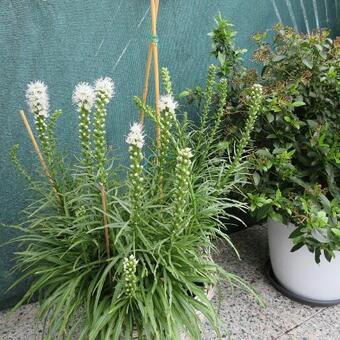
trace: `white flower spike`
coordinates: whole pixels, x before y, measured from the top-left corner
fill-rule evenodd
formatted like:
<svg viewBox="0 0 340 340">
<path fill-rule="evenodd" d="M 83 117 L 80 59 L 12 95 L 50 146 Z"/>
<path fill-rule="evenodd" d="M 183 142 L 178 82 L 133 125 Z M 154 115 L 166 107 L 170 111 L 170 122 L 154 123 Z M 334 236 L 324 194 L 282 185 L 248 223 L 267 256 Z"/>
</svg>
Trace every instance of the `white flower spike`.
<svg viewBox="0 0 340 340">
<path fill-rule="evenodd" d="M 144 145 L 144 137 L 143 128 L 142 124 L 138 123 L 134 123 L 131 127 L 130 129 L 130 133 L 128 135 L 126 139 L 126 143 L 130 144 L 128 145 L 133 145 L 140 149 L 142 149 Z"/>
<path fill-rule="evenodd" d="M 176 102 L 171 94 L 166 94 L 168 95 L 162 95 L 159 102 L 159 108 L 161 112 L 167 109 L 168 109 L 169 112 L 174 113 L 178 106 L 178 103 Z"/>
<path fill-rule="evenodd" d="M 109 77 L 102 77 L 95 82 L 95 91 L 96 95 L 101 95 L 105 97 L 105 99 L 109 100 L 114 96 L 115 92 L 115 88 L 113 80 Z"/>
<path fill-rule="evenodd" d="M 81 82 L 76 85 L 76 86 L 73 93 L 72 98 L 73 103 L 78 106 L 78 112 L 83 107 L 85 110 L 90 111 L 95 101 L 95 95 L 94 90 L 92 86 L 85 82 Z"/>
<path fill-rule="evenodd" d="M 46 118 L 48 116 L 49 106 L 49 99 L 48 95 L 47 90 L 48 89 L 44 82 L 40 81 L 37 81 L 29 83 L 26 92 L 26 99 L 32 113 L 38 115 L 40 115 Z"/>
</svg>

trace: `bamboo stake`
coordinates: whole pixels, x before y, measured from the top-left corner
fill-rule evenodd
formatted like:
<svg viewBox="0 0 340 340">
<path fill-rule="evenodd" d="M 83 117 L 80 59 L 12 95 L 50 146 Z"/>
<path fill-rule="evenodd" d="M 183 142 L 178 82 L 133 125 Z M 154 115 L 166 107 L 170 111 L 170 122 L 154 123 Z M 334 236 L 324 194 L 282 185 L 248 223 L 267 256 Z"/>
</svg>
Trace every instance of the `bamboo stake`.
<svg viewBox="0 0 340 340">
<path fill-rule="evenodd" d="M 144 104 L 146 103 L 148 94 L 149 87 L 150 73 L 152 60 L 153 54 L 153 45 L 151 42 L 149 45 L 147 60 L 146 65 L 143 93 L 143 100 Z M 144 111 L 140 111 L 140 121 L 143 125 L 144 123 L 145 114 Z M 159 0 L 155 0 L 156 8 L 156 17 L 158 16 L 159 4 Z M 151 10 L 151 5 L 150 8 Z"/>
<path fill-rule="evenodd" d="M 110 248 L 109 231 L 108 226 L 107 207 L 107 198 L 105 188 L 103 183 L 99 183 L 100 190 L 101 194 L 102 206 L 104 214 L 103 215 L 104 229 L 105 245 L 107 257 L 109 260 L 111 256 L 110 252 Z M 109 274 L 109 278 L 110 284 L 109 282 L 110 288 L 112 285 L 112 275 L 110 270 Z"/>
<path fill-rule="evenodd" d="M 40 163 L 43 169 L 43 170 L 49 181 L 55 194 L 57 200 L 59 204 L 61 204 L 61 200 L 60 195 L 57 190 L 55 182 L 52 176 L 51 175 L 49 170 L 44 159 L 38 144 L 35 138 L 29 123 L 23 110 L 20 110 L 19 114 L 20 114 L 21 119 L 28 133 L 28 135 L 30 139 L 37 154 Z"/>
<path fill-rule="evenodd" d="M 156 1 L 158 0 L 150 0 L 151 4 L 152 27 L 152 33 L 153 39 L 152 43 L 153 47 L 154 74 L 155 92 L 155 99 L 156 117 L 158 121 L 158 123 L 156 126 L 156 143 L 158 148 L 160 148 L 161 141 L 160 140 L 160 126 L 159 122 L 160 118 L 159 103 L 160 92 L 159 79 L 159 67 L 158 52 L 158 48 L 157 41 L 155 40 L 157 36 L 157 22 Z"/>
<path fill-rule="evenodd" d="M 160 119 L 159 104 L 160 91 L 159 78 L 159 69 L 158 52 L 157 39 L 156 41 L 157 33 L 157 19 L 159 7 L 159 0 L 150 0 L 150 4 L 152 24 L 152 33 L 153 41 L 150 43 L 149 48 L 146 66 L 145 79 L 144 84 L 143 97 L 143 101 L 145 104 L 147 99 L 148 93 L 148 87 L 150 78 L 151 64 L 153 58 L 154 71 L 155 93 L 155 100 L 156 116 L 158 121 Z M 156 143 L 158 148 L 160 148 L 160 127 L 158 122 L 156 129 Z M 143 111 L 140 114 L 140 120 L 143 125 L 145 116 Z"/>
</svg>

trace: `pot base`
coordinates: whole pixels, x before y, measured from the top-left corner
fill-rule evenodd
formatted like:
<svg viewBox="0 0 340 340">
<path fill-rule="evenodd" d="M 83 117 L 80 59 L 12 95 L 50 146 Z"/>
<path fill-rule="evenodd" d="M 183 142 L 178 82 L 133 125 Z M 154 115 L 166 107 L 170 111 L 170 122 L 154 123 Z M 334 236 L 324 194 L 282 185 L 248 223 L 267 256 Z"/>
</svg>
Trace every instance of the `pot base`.
<svg viewBox="0 0 340 340">
<path fill-rule="evenodd" d="M 271 265 L 270 259 L 269 258 L 265 266 L 265 274 L 272 286 L 282 294 L 290 299 L 300 303 L 305 304 L 316 307 L 317 306 L 322 307 L 331 306 L 335 305 L 340 304 L 340 299 L 334 300 L 330 300 L 324 301 L 320 300 L 316 300 L 303 297 L 297 294 L 292 292 L 283 286 L 276 278 Z"/>
</svg>

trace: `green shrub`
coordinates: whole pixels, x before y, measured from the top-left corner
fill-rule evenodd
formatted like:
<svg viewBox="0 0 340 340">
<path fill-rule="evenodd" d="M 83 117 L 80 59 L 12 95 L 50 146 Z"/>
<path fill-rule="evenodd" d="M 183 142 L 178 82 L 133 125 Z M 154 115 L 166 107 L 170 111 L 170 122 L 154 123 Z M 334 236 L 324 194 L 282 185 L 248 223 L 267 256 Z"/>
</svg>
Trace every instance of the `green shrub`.
<svg viewBox="0 0 340 340">
<path fill-rule="evenodd" d="M 253 138 L 253 151 L 248 158 L 253 167 L 252 184 L 245 187 L 253 212 L 259 220 L 270 218 L 284 222 L 293 222 L 297 228 L 291 236 L 294 243 L 293 251 L 305 245 L 313 252 L 318 263 L 322 252 L 329 261 L 334 255 L 334 250 L 340 250 L 340 186 L 340 50 L 338 42 L 330 40 L 328 30 L 317 31 L 309 35 L 300 34 L 288 27 L 277 25 L 274 29 L 273 43 L 267 42 L 268 33 L 256 33 L 253 37 L 259 47 L 254 53 L 254 58 L 262 67 L 262 74 L 254 77 L 254 72 L 237 63 L 237 70 L 230 74 L 221 73 L 221 79 L 232 77 L 231 82 L 240 85 L 229 99 L 229 111 L 224 120 L 226 125 L 221 139 L 239 138 L 239 127 L 244 124 L 244 120 L 247 114 L 243 103 L 247 96 L 247 88 L 255 82 L 262 84 L 265 98 L 263 108 L 263 112 L 257 121 Z M 227 59 L 234 64 L 233 52 L 223 52 L 228 47 L 234 47 L 233 34 L 225 33 L 224 38 L 220 36 L 227 24 L 221 17 L 217 22 L 218 26 L 213 32 L 213 46 L 215 56 L 220 50 L 225 55 L 219 58 L 222 70 Z M 217 38 L 224 47 L 215 43 Z"/>
</svg>

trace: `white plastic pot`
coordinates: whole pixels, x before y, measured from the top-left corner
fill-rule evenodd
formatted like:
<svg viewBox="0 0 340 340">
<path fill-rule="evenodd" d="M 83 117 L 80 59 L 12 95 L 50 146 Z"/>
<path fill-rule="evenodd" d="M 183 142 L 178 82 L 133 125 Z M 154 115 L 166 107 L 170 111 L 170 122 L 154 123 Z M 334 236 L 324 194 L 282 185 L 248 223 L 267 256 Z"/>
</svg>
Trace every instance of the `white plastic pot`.
<svg viewBox="0 0 340 340">
<path fill-rule="evenodd" d="M 270 259 L 274 275 L 281 285 L 288 290 L 303 299 L 325 302 L 340 302 L 340 252 L 336 252 L 336 257 L 329 263 L 322 254 L 320 264 L 315 263 L 314 255 L 305 246 L 294 252 L 291 252 L 293 245 L 292 241 L 289 236 L 295 228 L 293 224 L 286 225 L 272 220 L 268 220 L 268 231 Z"/>
</svg>

